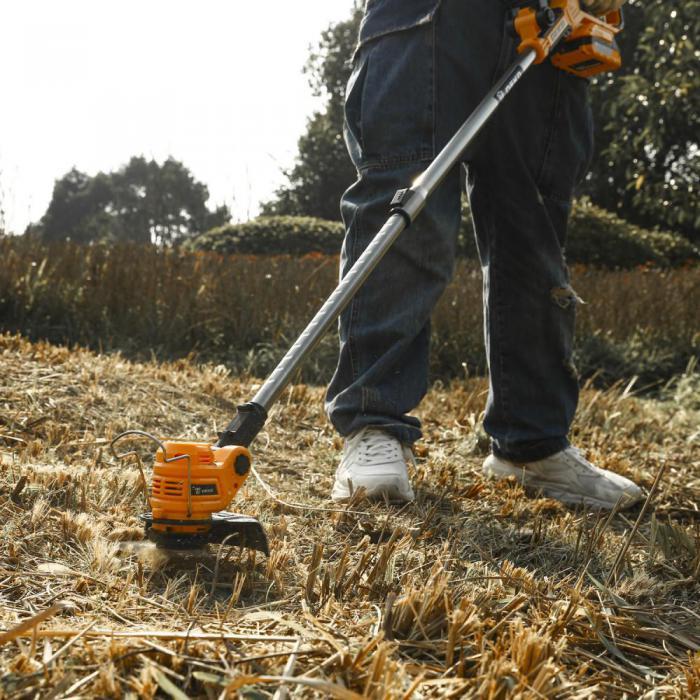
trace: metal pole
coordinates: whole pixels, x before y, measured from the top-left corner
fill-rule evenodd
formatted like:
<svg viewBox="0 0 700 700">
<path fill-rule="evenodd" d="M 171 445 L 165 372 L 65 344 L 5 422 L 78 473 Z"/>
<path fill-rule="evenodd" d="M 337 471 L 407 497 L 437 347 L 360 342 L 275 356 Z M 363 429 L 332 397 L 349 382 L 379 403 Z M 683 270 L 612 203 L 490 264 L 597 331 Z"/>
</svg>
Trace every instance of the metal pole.
<svg viewBox="0 0 700 700">
<path fill-rule="evenodd" d="M 234 444 L 247 446 L 263 427 L 268 411 L 284 390 L 302 363 L 354 296 L 397 238 L 422 210 L 427 200 L 462 157 L 464 152 L 500 104 L 536 59 L 536 53 L 531 49 L 515 61 L 431 163 L 409 188 L 397 192 L 392 203 L 392 212 L 387 221 L 322 306 L 249 403 L 239 406 L 237 415 L 220 436 L 217 447 Z"/>
<path fill-rule="evenodd" d="M 279 397 L 298 368 L 353 297 L 397 238 L 408 224 L 408 219 L 400 213 L 393 213 L 301 334 L 251 401 L 268 411 Z M 504 76 L 488 94 L 422 174 L 417 179 L 410 188 L 414 195 L 404 205 L 403 212 L 412 221 L 422 209 L 430 195 L 434 192 L 450 171 L 459 161 L 465 151 L 502 101 L 535 60 L 535 51 L 529 51 L 512 64 Z"/>
<path fill-rule="evenodd" d="M 407 226 L 406 220 L 399 214 L 392 214 L 333 292 L 282 359 L 252 400 L 267 411 L 279 397 L 304 359 L 314 348 L 331 325 L 338 317 L 397 238 Z"/>
</svg>

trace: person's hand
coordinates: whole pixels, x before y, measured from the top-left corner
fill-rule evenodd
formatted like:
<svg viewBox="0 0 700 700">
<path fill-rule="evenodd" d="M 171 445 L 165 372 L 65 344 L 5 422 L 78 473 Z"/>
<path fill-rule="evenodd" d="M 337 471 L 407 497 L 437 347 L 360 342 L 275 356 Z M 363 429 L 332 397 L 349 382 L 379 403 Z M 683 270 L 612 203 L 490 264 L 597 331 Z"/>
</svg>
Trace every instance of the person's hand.
<svg viewBox="0 0 700 700">
<path fill-rule="evenodd" d="M 602 16 L 614 11 L 618 10 L 625 4 L 626 0 L 583 0 L 583 5 L 586 10 L 592 14 L 598 16 Z"/>
</svg>

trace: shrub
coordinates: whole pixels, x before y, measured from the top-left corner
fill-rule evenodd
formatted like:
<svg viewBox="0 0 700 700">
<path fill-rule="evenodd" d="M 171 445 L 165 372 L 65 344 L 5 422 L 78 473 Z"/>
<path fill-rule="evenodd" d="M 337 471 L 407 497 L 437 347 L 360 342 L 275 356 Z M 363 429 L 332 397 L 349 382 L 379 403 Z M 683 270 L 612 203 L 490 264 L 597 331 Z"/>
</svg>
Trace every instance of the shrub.
<svg viewBox="0 0 700 700">
<path fill-rule="evenodd" d="M 679 234 L 656 230 L 648 230 L 634 225 L 594 205 L 586 198 L 575 203 L 570 220 L 567 245 L 567 258 L 570 264 L 583 264 L 612 269 L 627 269 L 649 264 L 655 267 L 675 267 L 700 258 L 700 250 Z M 310 217 L 268 216 L 255 219 L 249 222 L 218 227 L 196 237 L 184 245 L 188 250 L 201 250 L 229 254 L 290 254 L 294 255 L 310 253 L 336 254 L 340 251 L 343 235 L 342 223 Z M 477 255 L 469 209 L 465 204 L 458 244 L 458 257 L 475 259 Z"/>
<path fill-rule="evenodd" d="M 594 205 L 587 199 L 581 199 L 574 204 L 568 229 L 566 257 L 570 264 L 583 264 L 612 269 L 626 269 L 648 264 L 658 267 L 675 267 L 692 260 L 700 260 L 700 250 L 681 235 L 671 232 L 645 229 L 630 223 L 609 212 Z M 476 258 L 477 254 L 469 208 L 464 206 L 458 248 L 460 257 Z"/>
<path fill-rule="evenodd" d="M 700 258 L 700 250 L 679 234 L 666 231 L 650 230 L 634 225 L 603 209 L 594 205 L 586 198 L 577 202 L 573 210 L 569 226 L 567 246 L 567 258 L 572 262 L 611 268 L 628 268 L 650 263 L 659 267 L 673 267 Z"/>
<path fill-rule="evenodd" d="M 338 222 L 309 217 L 280 216 L 258 217 L 248 222 L 218 227 L 198 236 L 187 243 L 186 247 L 191 250 L 202 250 L 230 254 L 296 254 L 317 253 L 334 254 L 339 253 L 343 238 L 343 225 Z"/>
</svg>

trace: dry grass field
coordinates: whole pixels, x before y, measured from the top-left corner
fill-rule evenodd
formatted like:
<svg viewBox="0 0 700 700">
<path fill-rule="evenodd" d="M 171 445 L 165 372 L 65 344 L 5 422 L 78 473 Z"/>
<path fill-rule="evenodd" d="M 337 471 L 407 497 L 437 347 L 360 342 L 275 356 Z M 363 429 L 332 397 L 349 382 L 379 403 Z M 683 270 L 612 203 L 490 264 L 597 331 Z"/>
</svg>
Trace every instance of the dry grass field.
<svg viewBox="0 0 700 700">
<path fill-rule="evenodd" d="M 360 495 L 341 508 L 327 498 L 340 445 L 322 413 L 322 390 L 298 384 L 286 393 L 253 449 L 261 482 L 251 477 L 232 509 L 259 516 L 271 537 L 271 557 L 216 546 L 197 555 L 171 555 L 125 543 L 142 538 L 137 516 L 144 508 L 144 489 L 137 464 L 114 462 L 106 443 L 121 430 L 138 426 L 162 436 L 212 437 L 254 389 L 255 379 L 232 377 L 223 367 L 129 362 L 117 355 L 103 356 L 0 335 L 0 698 L 268 698 L 272 697 L 401 698 L 686 698 L 700 695 L 700 384 L 692 371 L 665 387 L 659 400 L 641 399 L 622 384 L 605 391 L 584 390 L 574 437 L 595 461 L 639 481 L 648 491 L 662 475 L 647 508 L 605 517 L 525 495 L 516 483 L 484 481 L 479 468 L 488 446 L 478 423 L 484 400 L 484 379 L 435 386 L 420 410 L 427 434 L 417 450 L 417 502 L 403 507 L 370 504 Z"/>
<path fill-rule="evenodd" d="M 0 328 L 19 331 L 29 337 L 123 352 L 134 359 L 150 358 L 151 351 L 161 358 L 174 359 L 191 355 L 264 376 L 303 329 L 337 282 L 337 257 L 324 255 L 290 256 L 225 255 L 129 245 L 80 246 L 72 243 L 45 245 L 18 237 L 0 238 Z M 700 349 L 700 330 L 697 311 L 700 306 L 700 265 L 671 269 L 608 270 L 577 266 L 572 270 L 574 287 L 585 303 L 578 308 L 576 363 L 585 378 L 597 372 L 599 385 L 607 385 L 621 378 L 639 376 L 638 388 L 655 386 L 682 371 Z M 432 320 L 432 376 L 446 380 L 485 372 L 482 333 L 481 271 L 475 261 L 459 260 L 453 281 L 441 299 Z M 337 344 L 331 333 L 304 366 L 304 380 L 321 384 L 328 380 L 336 361 Z"/>
</svg>

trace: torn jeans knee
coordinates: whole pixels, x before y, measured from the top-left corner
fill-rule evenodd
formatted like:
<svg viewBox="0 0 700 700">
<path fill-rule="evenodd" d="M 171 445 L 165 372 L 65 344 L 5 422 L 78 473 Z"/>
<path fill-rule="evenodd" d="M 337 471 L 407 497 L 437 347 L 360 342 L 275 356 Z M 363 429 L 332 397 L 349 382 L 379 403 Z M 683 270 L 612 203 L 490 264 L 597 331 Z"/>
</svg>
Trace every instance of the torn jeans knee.
<svg viewBox="0 0 700 700">
<path fill-rule="evenodd" d="M 584 304 L 584 302 L 569 283 L 564 286 L 552 288 L 550 294 L 553 301 L 562 309 L 567 309 L 577 304 Z"/>
</svg>

